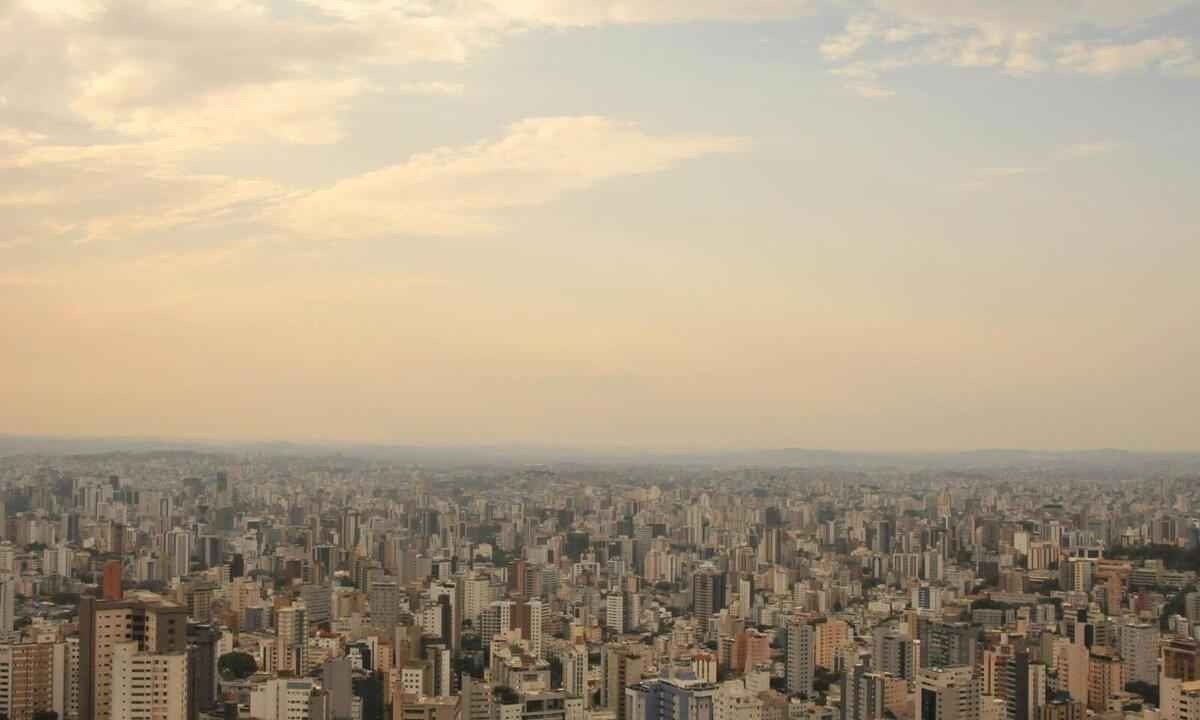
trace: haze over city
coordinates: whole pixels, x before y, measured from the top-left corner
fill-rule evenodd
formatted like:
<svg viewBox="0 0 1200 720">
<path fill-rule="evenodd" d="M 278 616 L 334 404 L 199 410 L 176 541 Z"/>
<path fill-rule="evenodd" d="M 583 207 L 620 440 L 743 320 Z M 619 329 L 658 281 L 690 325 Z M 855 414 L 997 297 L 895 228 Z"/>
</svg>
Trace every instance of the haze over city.
<svg viewBox="0 0 1200 720">
<path fill-rule="evenodd" d="M 6 0 L 0 9 L 0 434 L 199 440 L 664 448 L 968 449 L 977 447 L 1186 449 L 1200 448 L 1198 310 L 1200 9 L 1195 1 L 745 0 L 387 2 L 363 0 L 184 1 Z"/>
<path fill-rule="evenodd" d="M 0 720 L 1200 720 L 1200 0 L 0 0 Z"/>
</svg>

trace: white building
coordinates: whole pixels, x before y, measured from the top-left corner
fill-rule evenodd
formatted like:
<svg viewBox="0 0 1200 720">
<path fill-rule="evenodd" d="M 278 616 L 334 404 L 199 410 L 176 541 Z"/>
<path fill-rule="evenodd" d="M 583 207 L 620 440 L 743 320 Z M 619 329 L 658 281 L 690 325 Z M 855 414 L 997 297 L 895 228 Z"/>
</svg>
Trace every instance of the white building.
<svg viewBox="0 0 1200 720">
<path fill-rule="evenodd" d="M 251 691 L 250 716 L 253 720 L 309 720 L 309 701 L 313 688 L 313 681 L 305 679 L 277 678 L 269 680 L 253 687 Z"/>
<path fill-rule="evenodd" d="M 111 716 L 123 720 L 186 720 L 188 707 L 188 681 L 187 656 L 185 652 L 161 654 L 138 652 L 138 643 L 132 641 L 113 644 Z"/>
</svg>

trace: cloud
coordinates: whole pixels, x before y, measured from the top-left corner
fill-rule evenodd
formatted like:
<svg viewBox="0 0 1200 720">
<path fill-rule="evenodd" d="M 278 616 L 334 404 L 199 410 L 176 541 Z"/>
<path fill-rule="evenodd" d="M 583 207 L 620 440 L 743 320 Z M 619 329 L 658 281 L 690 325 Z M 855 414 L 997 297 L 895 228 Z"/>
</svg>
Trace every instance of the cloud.
<svg viewBox="0 0 1200 720">
<path fill-rule="evenodd" d="M 383 0 L 304 0 L 310 5 L 332 16 L 356 21 L 373 20 L 425 21 L 431 27 L 487 28 L 504 30 L 511 26 L 534 27 L 579 27 L 618 24 L 657 24 L 702 21 L 751 21 L 794 16 L 811 11 L 812 3 L 808 0 L 481 0 L 426 5 L 421 11 L 410 5 Z"/>
<path fill-rule="evenodd" d="M 828 60 L 843 60 L 852 56 L 865 46 L 878 31 L 873 20 L 867 17 L 855 16 L 848 21 L 844 32 L 827 39 L 819 48 L 822 55 Z"/>
<path fill-rule="evenodd" d="M 1065 158 L 1089 158 L 1107 154 L 1117 150 L 1120 146 L 1119 142 L 1111 140 L 1101 140 L 1088 142 L 1077 143 L 1060 147 L 1056 155 Z"/>
<path fill-rule="evenodd" d="M 895 91 L 870 83 L 852 83 L 846 87 L 859 96 L 868 99 L 884 99 L 892 97 L 896 94 Z"/>
<path fill-rule="evenodd" d="M 403 95 L 453 96 L 461 96 L 465 91 L 465 86 L 459 83 L 451 83 L 439 81 L 428 81 L 422 82 L 402 83 L 391 88 L 396 92 Z"/>
<path fill-rule="evenodd" d="M 1060 146 L 1048 154 L 1050 160 L 1044 165 L 1000 165 L 980 168 L 976 170 L 966 179 L 951 185 L 953 189 L 975 191 L 991 187 L 998 183 L 1009 181 L 1028 176 L 1051 172 L 1073 161 L 1097 157 L 1108 154 L 1120 147 L 1121 143 L 1114 140 L 1097 140 Z"/>
<path fill-rule="evenodd" d="M 1191 40 L 1175 36 L 1147 38 L 1133 43 L 1121 44 L 1092 45 L 1082 42 L 1075 42 L 1060 48 L 1057 59 L 1059 65 L 1071 71 L 1094 76 L 1107 76 L 1151 69 L 1156 69 L 1166 73 L 1175 73 L 1187 75 L 1200 75 L 1200 59 Z"/>
<path fill-rule="evenodd" d="M 1095 76 L 1152 70 L 1182 76 L 1200 75 L 1200 65 L 1192 40 L 1174 35 L 1155 35 L 1152 26 L 1179 9 L 1195 6 L 1192 0 L 1148 0 L 1130 3 L 1125 0 L 1075 0 L 1058 3 L 1028 0 L 999 3 L 988 0 L 867 0 L 864 11 L 850 19 L 843 32 L 829 37 L 819 49 L 836 74 L 852 65 L 857 75 L 871 74 L 873 79 L 909 67 L 936 65 L 965 68 L 993 68 L 1012 76 L 1028 76 L 1053 68 Z M 1143 36 L 1139 39 L 1119 42 L 1103 39 L 1107 36 Z M 848 86 L 857 91 L 859 83 L 851 81 Z M 877 81 L 867 87 L 880 88 Z"/>
<path fill-rule="evenodd" d="M 1032 168 L 1015 166 L 1009 167 L 1002 167 L 992 167 L 984 168 L 978 171 L 978 175 L 982 177 L 995 178 L 1014 177 L 1033 173 L 1038 171 Z"/>
<path fill-rule="evenodd" d="M 249 210 L 283 194 L 283 188 L 268 180 L 180 171 L 167 156 L 156 158 L 142 146 L 34 146 L 14 155 L 0 154 L 0 207 L 4 207 L 2 230 L 12 247 L 59 242 L 76 243 L 119 240 L 128 241 L 198 223 L 207 223 L 256 212 Z"/>
<path fill-rule="evenodd" d="M 503 210 L 545 204 L 569 192 L 580 190 L 610 178 L 663 171 L 692 158 L 745 149 L 747 140 L 731 137 L 650 135 L 633 125 L 601 116 L 531 118 L 512 125 L 502 138 L 465 147 L 444 148 L 410 158 L 406 163 L 336 182 L 333 186 L 291 199 L 269 214 L 269 221 L 293 233 L 338 239 L 404 234 L 447 236 L 490 232 L 498 225 Z"/>
</svg>

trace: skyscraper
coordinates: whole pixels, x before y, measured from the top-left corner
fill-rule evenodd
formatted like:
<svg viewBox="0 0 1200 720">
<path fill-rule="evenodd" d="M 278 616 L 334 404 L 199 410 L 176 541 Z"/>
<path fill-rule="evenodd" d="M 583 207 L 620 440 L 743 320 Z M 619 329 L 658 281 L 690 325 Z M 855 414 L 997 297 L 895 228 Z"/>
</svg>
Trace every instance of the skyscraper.
<svg viewBox="0 0 1200 720">
<path fill-rule="evenodd" d="M 11 576 L 0 577 L 0 636 L 6 637 L 13 632 L 15 620 L 15 597 L 16 579 Z"/>
<path fill-rule="evenodd" d="M 806 622 L 795 620 L 788 624 L 786 650 L 786 687 L 788 692 L 809 695 L 813 692 L 813 682 L 815 671 L 815 658 L 816 644 L 815 631 L 812 625 Z"/>
<path fill-rule="evenodd" d="M 182 528 L 175 528 L 166 533 L 166 541 L 168 576 L 171 579 L 189 576 L 191 569 L 191 559 L 193 552 L 193 538 L 190 532 Z"/>
<path fill-rule="evenodd" d="M 276 638 L 275 643 L 275 661 L 277 670 L 298 675 L 303 673 L 305 666 L 305 653 L 308 629 L 305 605 L 298 603 L 276 609 L 275 617 Z"/>
<path fill-rule="evenodd" d="M 693 613 L 696 619 L 698 632 L 702 634 L 707 631 L 707 622 L 710 617 L 725 608 L 726 592 L 726 576 L 718 571 L 711 565 L 701 565 L 692 578 L 692 595 Z"/>
</svg>

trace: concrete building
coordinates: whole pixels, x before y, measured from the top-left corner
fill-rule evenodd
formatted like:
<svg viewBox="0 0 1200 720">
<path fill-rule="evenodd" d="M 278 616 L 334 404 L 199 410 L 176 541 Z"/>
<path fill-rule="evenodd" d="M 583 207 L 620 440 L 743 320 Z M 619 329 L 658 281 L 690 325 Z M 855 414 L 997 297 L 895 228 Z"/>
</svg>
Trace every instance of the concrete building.
<svg viewBox="0 0 1200 720">
<path fill-rule="evenodd" d="M 253 686 L 250 695 L 250 717 L 254 720 L 309 720 L 310 697 L 315 689 L 312 680 L 288 678 L 273 678 Z"/>
<path fill-rule="evenodd" d="M 462 702 L 460 696 L 444 697 L 434 697 L 406 694 L 393 695 L 392 706 L 392 720 L 461 720 L 463 711 Z"/>
<path fill-rule="evenodd" d="M 944 668 L 940 667 L 922 669 L 919 675 L 914 708 L 914 720 L 979 720 L 981 712 L 981 696 L 978 679 L 974 674 L 972 667 L 966 666 Z"/>
<path fill-rule="evenodd" d="M 1122 625 L 1118 627 L 1118 651 L 1122 661 L 1125 685 L 1132 682 L 1143 682 L 1150 685 L 1156 684 L 1158 680 L 1158 661 L 1160 632 L 1158 626 L 1145 623 Z"/>
<path fill-rule="evenodd" d="M 693 678 L 667 678 L 640 682 L 626 688 L 626 713 L 622 717 L 626 720 L 715 720 L 716 698 L 719 689 L 718 685 Z"/>
<path fill-rule="evenodd" d="M 114 643 L 112 650 L 112 672 L 111 717 L 116 720 L 188 720 L 188 686 L 187 653 L 183 651 L 163 653 L 141 652 L 136 641 Z"/>
<path fill-rule="evenodd" d="M 813 682 L 816 664 L 815 657 L 816 632 L 810 623 L 798 621 L 794 621 L 788 626 L 786 648 L 786 686 L 788 692 L 808 695 L 813 692 Z"/>
<path fill-rule="evenodd" d="M 624 718 L 626 698 L 625 689 L 629 686 L 641 681 L 649 658 L 646 650 L 637 645 L 611 644 L 606 646 L 602 655 L 602 676 L 603 686 L 600 698 L 604 708 L 615 713 L 616 718 Z"/>
<path fill-rule="evenodd" d="M 61 717 L 65 714 L 65 681 L 64 672 L 67 668 L 65 643 L 44 642 L 0 645 L 0 715 L 11 720 L 33 720 L 36 713 L 55 712 Z"/>
<path fill-rule="evenodd" d="M 99 601 L 87 595 L 80 600 L 80 629 L 79 717 L 97 720 L 120 720 L 120 716 L 112 713 L 113 649 L 119 643 L 133 641 L 140 652 L 163 655 L 187 651 L 187 608 L 150 593 L 132 593 L 120 602 Z M 186 686 L 186 674 L 182 681 Z"/>
</svg>

